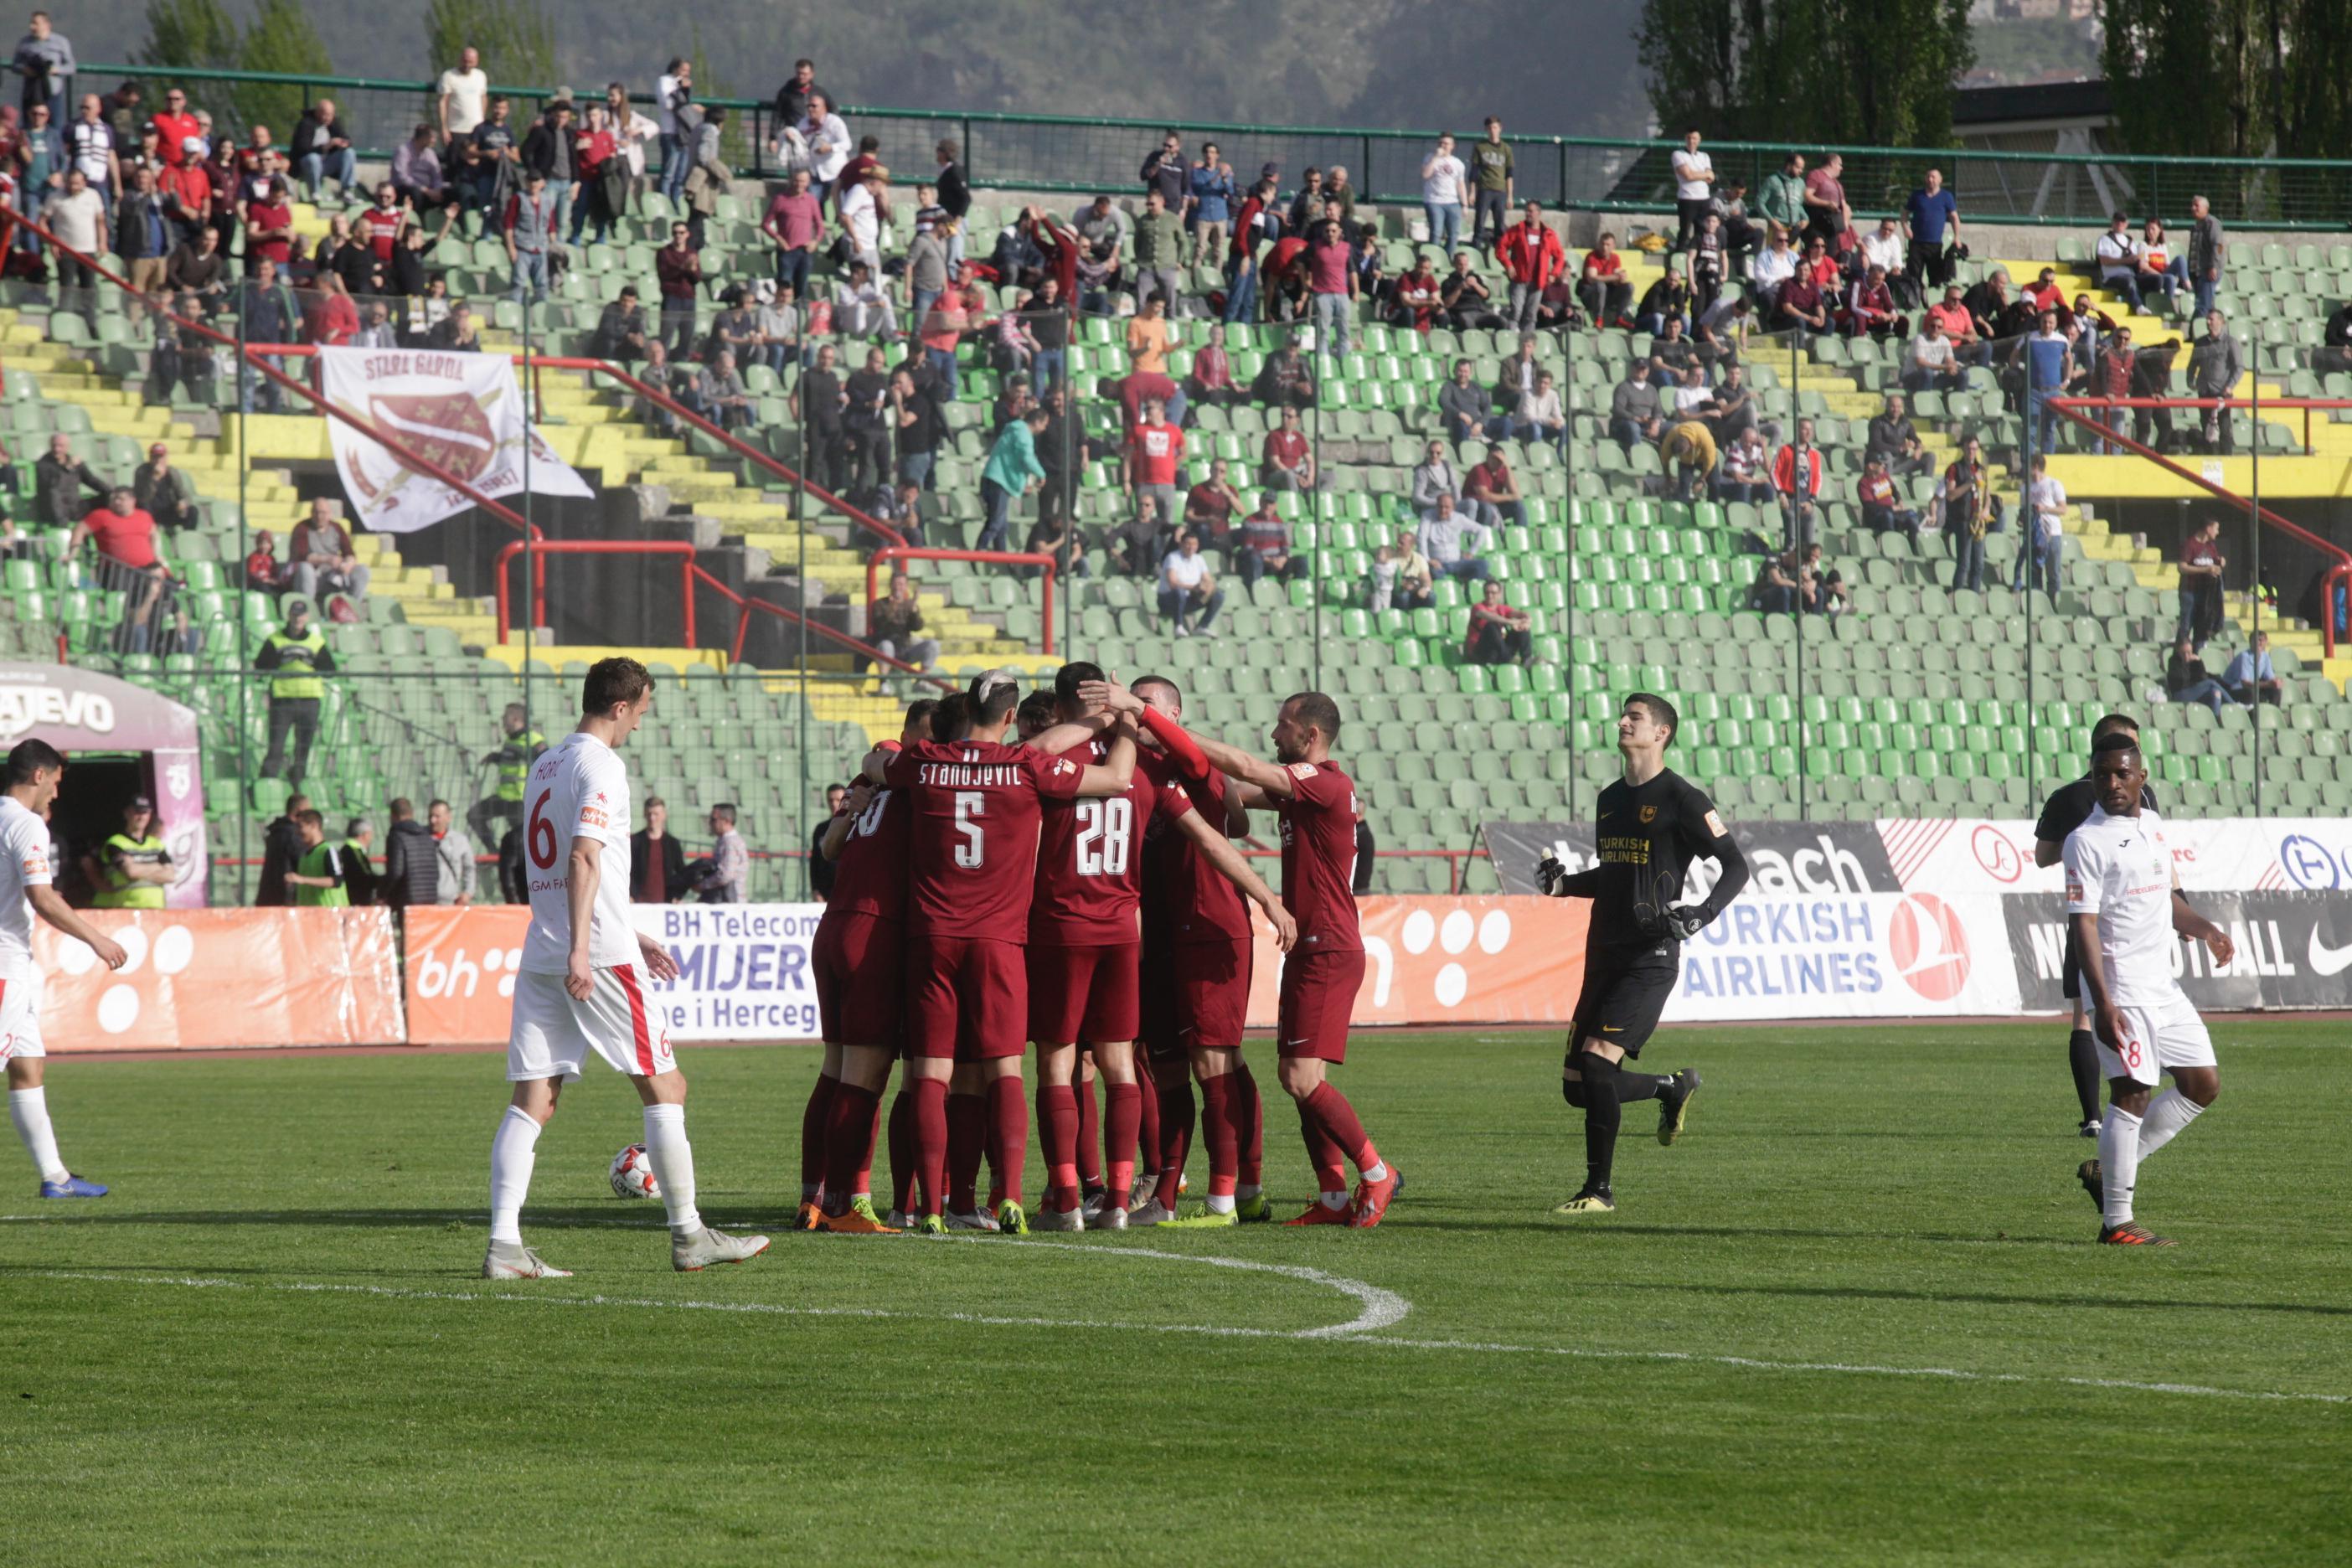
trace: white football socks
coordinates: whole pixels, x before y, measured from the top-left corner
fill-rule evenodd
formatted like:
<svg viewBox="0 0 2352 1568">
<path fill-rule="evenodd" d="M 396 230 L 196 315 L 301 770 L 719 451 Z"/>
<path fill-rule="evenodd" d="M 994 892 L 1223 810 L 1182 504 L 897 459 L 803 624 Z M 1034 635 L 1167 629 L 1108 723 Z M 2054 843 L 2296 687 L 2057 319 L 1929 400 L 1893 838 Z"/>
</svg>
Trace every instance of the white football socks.
<svg viewBox="0 0 2352 1568">
<path fill-rule="evenodd" d="M 535 1145 L 542 1128 L 539 1121 L 518 1107 L 509 1105 L 495 1133 L 491 1153 L 491 1205 L 490 1239 L 493 1243 L 520 1244 L 520 1215 L 535 1164 Z"/>
<path fill-rule="evenodd" d="M 2137 1156 L 2143 1160 L 2162 1147 L 2197 1118 L 2205 1108 L 2183 1094 L 2177 1087 L 2168 1089 L 2154 1099 L 2142 1121 L 2137 1145 Z"/>
<path fill-rule="evenodd" d="M 1213 1215 L 1231 1215 L 1235 1211 L 1236 1201 L 1234 1196 L 1211 1194 L 1205 1199 L 1207 1212 Z"/>
<path fill-rule="evenodd" d="M 645 1145 L 667 1211 L 669 1227 L 677 1237 L 689 1237 L 703 1226 L 695 1203 L 695 1179 L 690 1145 L 686 1133 L 683 1104 L 650 1104 L 644 1108 Z"/>
<path fill-rule="evenodd" d="M 2106 1109 L 2098 1140 L 2104 1183 L 2103 1219 L 2106 1227 L 2112 1229 L 2133 1223 L 2133 1197 L 2141 1150 L 2142 1119 L 2110 1104 Z"/>
<path fill-rule="evenodd" d="M 10 1120 L 44 1182 L 65 1182 L 70 1173 L 59 1157 L 52 1125 L 46 1108 L 45 1087 L 10 1090 Z"/>
</svg>

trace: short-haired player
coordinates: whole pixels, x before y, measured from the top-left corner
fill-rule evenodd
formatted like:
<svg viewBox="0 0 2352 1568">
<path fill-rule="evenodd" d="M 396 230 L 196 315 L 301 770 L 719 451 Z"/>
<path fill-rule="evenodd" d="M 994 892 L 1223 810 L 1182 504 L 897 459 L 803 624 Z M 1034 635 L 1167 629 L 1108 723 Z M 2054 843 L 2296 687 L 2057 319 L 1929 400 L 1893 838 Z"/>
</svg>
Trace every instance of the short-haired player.
<svg viewBox="0 0 2352 1568">
<path fill-rule="evenodd" d="M 522 1243 L 519 1226 L 541 1131 L 555 1111 L 562 1089 L 593 1056 L 630 1078 L 644 1105 L 644 1141 L 669 1222 L 673 1267 L 681 1272 L 746 1260 L 767 1249 L 767 1237 L 730 1237 L 703 1225 L 695 1203 L 696 1175 L 685 1126 L 686 1079 L 677 1066 L 666 1029 L 646 1008 L 643 978 L 675 979 L 677 966 L 661 943 L 635 931 L 629 910 L 630 806 L 628 780 L 616 749 L 640 726 L 653 704 L 653 679 L 634 658 L 610 658 L 592 665 L 583 681 L 581 721 L 572 732 L 533 762 L 525 783 L 523 838 L 530 915 L 513 995 L 508 1075 L 515 1089 L 491 1148 L 491 1233 L 482 1273 L 498 1279 L 567 1277 Z"/>
<path fill-rule="evenodd" d="M 2138 1165 L 2188 1127 L 2219 1095 L 2218 1066 L 2209 1032 L 2173 974 L 2173 942 L 2202 941 L 2218 968 L 2230 964 L 2235 952 L 2230 935 L 2187 905 L 2158 813 L 2141 804 L 2147 771 L 2135 738 L 2116 733 L 2098 742 L 2090 770 L 2097 801 L 2089 817 L 2066 838 L 2063 851 L 2068 913 L 2111 1100 L 2099 1131 L 2099 1157 L 2078 1167 L 2078 1178 L 2103 1212 L 2098 1241 L 2107 1245 L 2173 1246 L 2137 1223 L 2133 1208 Z M 2168 1072 L 2174 1087 L 2151 1096 Z"/>
</svg>

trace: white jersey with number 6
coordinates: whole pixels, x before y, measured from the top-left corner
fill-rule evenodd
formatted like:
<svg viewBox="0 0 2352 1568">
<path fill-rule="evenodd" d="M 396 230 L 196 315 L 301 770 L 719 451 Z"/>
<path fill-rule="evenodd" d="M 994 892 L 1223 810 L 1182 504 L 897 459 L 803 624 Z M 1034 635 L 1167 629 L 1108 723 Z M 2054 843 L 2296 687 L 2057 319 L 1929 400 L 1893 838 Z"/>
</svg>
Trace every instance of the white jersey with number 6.
<svg viewBox="0 0 2352 1568">
<path fill-rule="evenodd" d="M 524 851 L 531 916 L 520 968 L 526 973 L 562 974 L 566 972 L 572 936 L 567 902 L 569 858 L 575 837 L 586 837 L 601 844 L 598 889 L 593 909 L 589 949 L 591 966 L 599 969 L 639 963 L 641 954 L 629 916 L 631 805 L 625 766 L 614 751 L 591 735 L 577 731 L 543 754 L 531 769 L 525 793 Z"/>
<path fill-rule="evenodd" d="M 0 796 L 0 980 L 26 980 L 35 974 L 32 949 L 32 914 L 28 900 L 29 888 L 52 884 L 49 828 L 40 816 L 12 796 Z"/>
<path fill-rule="evenodd" d="M 2158 812 L 2144 807 L 2136 816 L 2113 816 L 2095 805 L 2089 817 L 2065 841 L 2063 856 L 2068 913 L 2097 916 L 2101 964 L 2112 1000 L 2119 1006 L 2147 1006 L 2168 1002 L 2180 994 L 2172 967 L 2172 862 Z"/>
</svg>

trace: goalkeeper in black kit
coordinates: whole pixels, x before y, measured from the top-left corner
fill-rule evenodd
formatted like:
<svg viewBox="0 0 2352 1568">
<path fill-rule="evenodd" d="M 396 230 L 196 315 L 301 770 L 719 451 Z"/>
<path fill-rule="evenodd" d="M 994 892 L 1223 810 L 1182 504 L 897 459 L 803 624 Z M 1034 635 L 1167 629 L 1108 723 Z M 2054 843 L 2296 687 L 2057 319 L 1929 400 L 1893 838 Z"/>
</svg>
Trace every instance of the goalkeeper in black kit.
<svg viewBox="0 0 2352 1568">
<path fill-rule="evenodd" d="M 1562 1074 L 1564 1098 L 1585 1114 L 1588 1177 L 1580 1191 L 1555 1212 L 1575 1215 L 1613 1212 L 1611 1169 L 1624 1102 L 1655 1099 L 1660 1102 L 1659 1142 L 1675 1143 L 1702 1080 L 1694 1069 L 1661 1076 L 1626 1070 L 1625 1064 L 1639 1058 L 1679 976 L 1680 943 L 1705 927 L 1745 887 L 1750 872 L 1738 847 L 1705 794 L 1664 766 L 1663 756 L 1679 723 L 1675 708 L 1662 697 L 1638 692 L 1626 698 L 1617 724 L 1623 777 L 1602 791 L 1598 803 L 1595 868 L 1571 874 L 1549 849 L 1538 861 L 1538 882 L 1545 895 L 1593 900 L 1581 993 L 1570 1028 Z M 1704 857 L 1717 860 L 1721 874 L 1706 898 L 1696 905 L 1679 903 L 1689 862 Z"/>
</svg>

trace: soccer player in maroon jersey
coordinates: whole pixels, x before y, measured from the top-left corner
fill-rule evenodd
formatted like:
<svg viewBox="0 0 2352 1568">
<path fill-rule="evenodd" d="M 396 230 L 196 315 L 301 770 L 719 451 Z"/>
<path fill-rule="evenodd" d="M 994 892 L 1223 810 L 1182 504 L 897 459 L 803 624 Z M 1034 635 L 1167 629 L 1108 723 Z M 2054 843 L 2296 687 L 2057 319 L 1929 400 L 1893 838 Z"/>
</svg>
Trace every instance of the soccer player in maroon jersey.
<svg viewBox="0 0 2352 1568">
<path fill-rule="evenodd" d="M 868 1189 L 880 1096 L 900 1047 L 909 809 L 904 791 L 877 790 L 862 779 L 852 789 L 848 809 L 833 820 L 818 851 L 838 867 L 834 892 L 811 944 L 810 957 L 824 1044 L 824 1064 L 803 1118 L 803 1170 L 814 1161 L 822 1174 L 822 1203 L 804 1202 L 795 1223 L 809 1229 L 869 1234 L 889 1231 L 873 1210 Z M 934 701 L 924 699 L 908 708 L 898 750 L 928 738 Z"/>
<path fill-rule="evenodd" d="M 1190 1133 L 1192 1079 L 1200 1081 L 1202 1128 L 1209 1156 L 1210 1179 L 1204 1214 L 1164 1222 L 1181 1228 L 1223 1226 L 1273 1217 L 1262 1191 L 1263 1112 L 1255 1080 L 1241 1052 L 1253 968 L 1254 942 L 1249 914 L 1234 886 L 1188 838 L 1163 832 L 1146 839 L 1143 972 L 1145 1065 L 1160 1088 L 1161 1174 L 1154 1203 L 1172 1215 Z M 1140 767 L 1164 758 L 1207 826 L 1229 837 L 1245 836 L 1249 822 L 1238 795 L 1194 745 L 1169 746 L 1148 730 L 1139 738 Z M 1182 721 L 1181 692 L 1166 678 L 1148 675 L 1131 683 L 1132 694 L 1169 720 Z"/>
<path fill-rule="evenodd" d="M 1378 1226 L 1402 1183 L 1382 1160 L 1350 1104 L 1328 1078 L 1328 1067 L 1343 1063 L 1353 1001 L 1361 983 L 1365 963 L 1351 887 L 1359 812 L 1353 783 L 1329 758 L 1341 724 L 1337 705 L 1327 694 L 1305 691 L 1286 699 L 1271 733 L 1277 762 L 1271 763 L 1223 742 L 1189 736 L 1210 763 L 1233 779 L 1245 808 L 1276 810 L 1281 822 L 1283 900 L 1297 923 L 1298 938 L 1281 975 L 1278 1041 L 1281 1083 L 1296 1102 L 1319 1191 L 1318 1201 L 1288 1225 Z M 1167 743 L 1186 731 L 1129 695 L 1121 707 Z M 1344 1178 L 1346 1161 L 1356 1163 L 1360 1179 L 1351 1197 Z M 1109 703 L 1111 692 L 1091 694 Z"/>
<path fill-rule="evenodd" d="M 1194 844 L 1217 872 L 1265 909 L 1286 950 L 1295 927 L 1272 893 L 1222 836 L 1201 820 L 1170 764 L 1156 753 L 1138 759 L 1129 788 L 1105 799 L 1048 800 L 1043 805 L 1035 894 L 1030 910 L 1027 951 L 1030 1036 L 1039 1048 L 1038 1114 L 1051 1191 L 1032 1223 L 1036 1229 L 1127 1229 L 1143 1100 L 1132 1049 L 1139 1025 L 1139 905 L 1144 837 L 1154 826 Z M 1107 1084 L 1108 1192 L 1095 1215 L 1084 1218 L 1076 1157 L 1078 1119 L 1073 1086 L 1080 1042 L 1091 1048 L 1098 1073 Z M 1104 711 L 1080 699 L 1081 685 L 1104 682 L 1100 667 L 1082 661 L 1065 665 L 1055 679 L 1058 717 L 1067 726 Z M 1098 764 L 1108 754 L 1108 742 L 1097 735 L 1055 754 L 1070 761 Z M 1146 1225 L 1174 1217 L 1169 1206 L 1147 1205 L 1137 1217 Z M 1032 743 L 1043 748 L 1065 731 L 1057 728 Z"/>
<path fill-rule="evenodd" d="M 1023 946 L 1027 937 L 1043 800 L 1120 796 L 1133 781 L 1135 752 L 1130 736 L 1117 733 L 1101 765 L 1004 744 L 1020 697 L 1016 677 L 999 669 L 975 678 L 968 694 L 966 737 L 954 742 L 921 741 L 888 758 L 881 782 L 910 796 L 908 973 L 911 990 L 908 1025 L 918 1167 L 923 1189 L 920 1233 L 943 1235 L 942 1200 L 948 1152 L 947 1099 L 950 1074 L 958 1060 L 980 1063 L 1003 1164 L 997 1171 L 1006 1193 L 996 1217 L 1003 1230 L 1025 1235 L 1028 1226 L 1021 1201 L 1021 1157 L 1028 1140 L 1028 1110 L 1021 1077 L 1028 1000 Z"/>
</svg>

